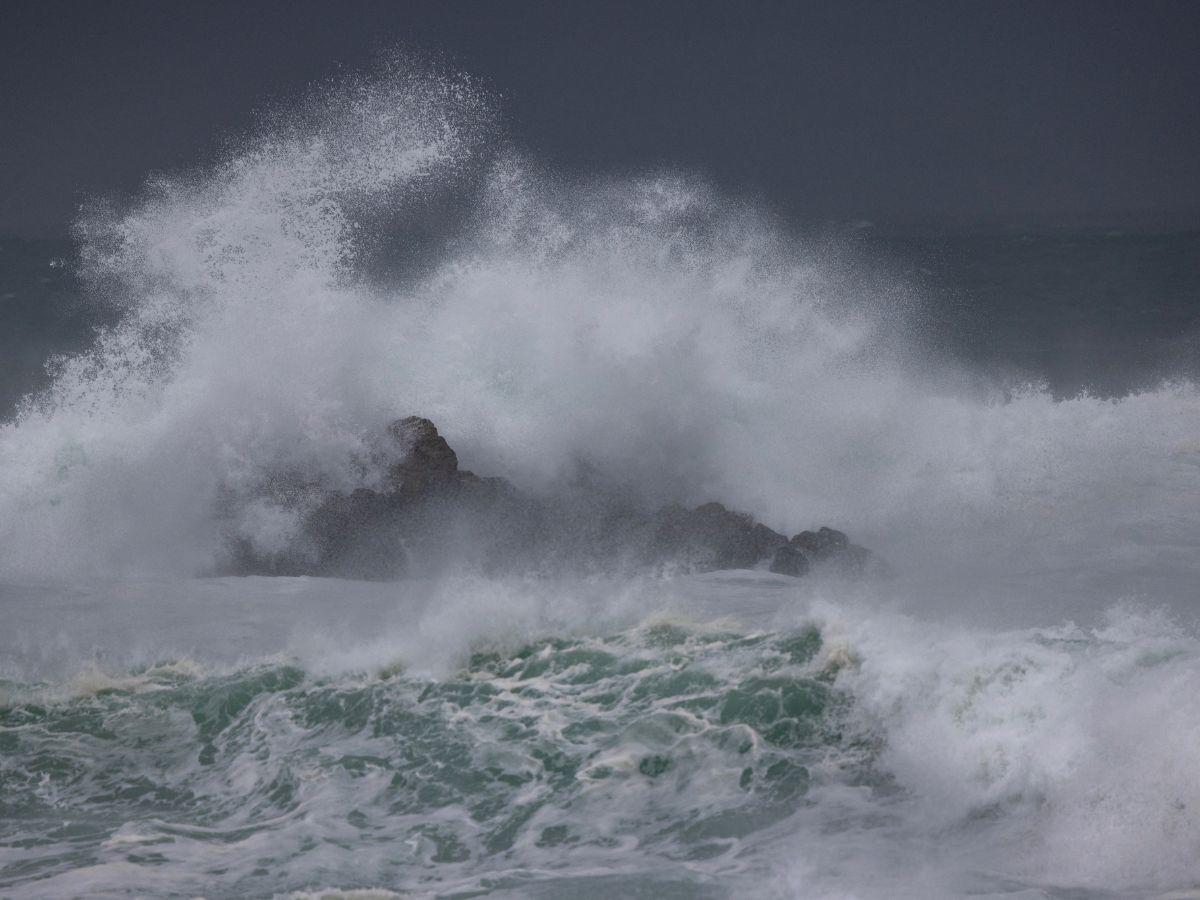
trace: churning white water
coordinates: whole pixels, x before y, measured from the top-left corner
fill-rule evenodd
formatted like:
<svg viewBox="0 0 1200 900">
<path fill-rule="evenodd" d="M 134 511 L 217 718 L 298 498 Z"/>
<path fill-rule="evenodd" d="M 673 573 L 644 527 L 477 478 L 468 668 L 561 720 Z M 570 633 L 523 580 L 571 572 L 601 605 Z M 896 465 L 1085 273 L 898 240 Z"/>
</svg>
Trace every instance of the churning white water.
<svg viewBox="0 0 1200 900">
<path fill-rule="evenodd" d="M 785 225 L 680 173 L 580 180 L 551 173 L 507 144 L 491 102 L 472 83 L 392 62 L 380 74 L 320 90 L 200 171 L 156 178 L 129 204 L 92 211 L 78 226 L 93 302 L 117 304 L 123 315 L 0 430 L 0 894 L 261 896 L 345 888 L 431 895 L 648 896 L 1151 896 L 1200 890 L 1200 651 L 1195 629 L 1200 571 L 1200 392 L 1186 380 L 1114 399 L 1056 399 L 1036 386 L 982 388 L 924 341 L 919 297 L 789 233 Z M 716 499 L 789 533 L 821 523 L 843 528 L 890 563 L 893 578 L 865 583 L 738 573 L 671 579 L 489 579 L 464 571 L 434 582 L 208 578 L 234 536 L 269 553 L 294 537 L 301 513 L 260 490 L 280 470 L 338 490 L 376 484 L 389 452 L 383 425 L 413 412 L 435 420 L 466 466 L 551 496 L 578 479 L 655 504 Z"/>
</svg>

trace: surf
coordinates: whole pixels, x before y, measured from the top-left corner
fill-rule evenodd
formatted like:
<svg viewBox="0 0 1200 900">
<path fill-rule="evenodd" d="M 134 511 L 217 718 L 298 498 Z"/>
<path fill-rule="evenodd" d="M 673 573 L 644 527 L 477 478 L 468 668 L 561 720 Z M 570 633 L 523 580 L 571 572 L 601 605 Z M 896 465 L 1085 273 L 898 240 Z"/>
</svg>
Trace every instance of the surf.
<svg viewBox="0 0 1200 900">
<path fill-rule="evenodd" d="M 76 228 L 89 299 L 115 316 L 86 351 L 54 360 L 51 382 L 0 427 L 0 592 L 5 608 L 0 725 L 5 810 L 0 886 L 46 896 L 83 889 L 252 893 L 334 889 L 523 892 L 674 890 L 686 895 L 888 896 L 896 884 L 922 896 L 1116 890 L 1132 896 L 1194 887 L 1198 831 L 1188 753 L 1199 726 L 1194 601 L 1200 570 L 1200 394 L 1184 377 L 1110 397 L 1056 397 L 1040 384 L 987 382 L 934 347 L 919 291 L 698 178 L 672 171 L 584 177 L 557 172 L 507 135 L 499 103 L 470 78 L 392 57 L 371 75 L 347 77 L 269 113 L 201 168 L 150 178 L 139 196 L 89 208 Z M 647 508 L 716 500 L 788 535 L 827 522 L 887 559 L 893 577 L 868 581 L 829 572 L 799 581 L 756 571 L 676 578 L 612 572 L 491 576 L 468 567 L 377 584 L 334 578 L 214 578 L 236 541 L 268 556 L 294 542 L 317 493 L 378 489 L 404 454 L 385 436 L 388 422 L 416 413 L 434 420 L 465 466 L 569 507 L 581 492 Z M 304 489 L 273 492 L 282 472 Z"/>
</svg>

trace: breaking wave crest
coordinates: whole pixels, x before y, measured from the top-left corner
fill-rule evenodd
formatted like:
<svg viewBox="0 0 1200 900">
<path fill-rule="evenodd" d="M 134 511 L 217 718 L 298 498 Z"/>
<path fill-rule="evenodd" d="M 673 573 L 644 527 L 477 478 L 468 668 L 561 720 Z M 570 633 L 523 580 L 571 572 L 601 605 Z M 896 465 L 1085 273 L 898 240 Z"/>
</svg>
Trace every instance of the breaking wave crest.
<svg viewBox="0 0 1200 900">
<path fill-rule="evenodd" d="M 335 886 L 345 890 L 425 883 L 431 896 L 480 891 L 501 896 L 732 895 L 831 897 L 1007 895 L 1060 883 L 1085 892 L 1120 885 L 1124 896 L 1148 896 L 1194 877 L 1197 794 L 1188 754 L 1197 736 L 1197 641 L 1162 619 L 1134 609 L 1112 609 L 1102 626 L 994 633 L 924 626 L 900 617 L 869 621 L 820 603 L 782 628 L 760 630 L 660 616 L 623 630 L 474 643 L 437 678 L 395 661 L 323 675 L 295 659 L 213 669 L 195 662 L 159 663 L 115 677 L 86 672 L 66 684 L 0 684 L 3 807 L 13 813 L 3 840 L 23 847 L 23 864 L 0 867 L 0 886 L 21 886 L 26 896 L 119 895 L 135 870 L 140 888 L 236 897 Z M 1167 719 L 1189 723 L 1187 733 L 1146 740 Z"/>
<path fill-rule="evenodd" d="M 650 501 L 720 499 L 788 532 L 819 522 L 840 525 L 904 558 L 1057 549 L 1084 555 L 1097 550 L 1096 522 L 1115 532 L 1195 524 L 1178 499 L 1200 460 L 1197 391 L 1187 382 L 1111 401 L 1084 396 L 1059 402 L 1033 387 L 989 396 L 967 390 L 920 342 L 919 309 L 907 289 L 857 270 L 828 246 L 809 246 L 768 217 L 678 174 L 580 182 L 545 173 L 507 147 L 489 101 L 468 79 L 423 72 L 395 61 L 381 75 L 325 89 L 238 142 L 209 169 L 153 180 L 127 209 L 95 211 L 78 226 L 95 302 L 117 304 L 124 316 L 83 355 L 58 361 L 54 385 L 0 431 L 0 572 L 38 577 L 67 572 L 195 571 L 210 568 L 228 534 L 216 508 L 234 497 L 233 529 L 269 551 L 296 529 L 296 512 L 265 501 L 256 487 L 282 468 L 341 489 L 378 478 L 383 423 L 414 411 L 434 419 L 471 468 L 547 492 L 580 475 Z"/>
</svg>

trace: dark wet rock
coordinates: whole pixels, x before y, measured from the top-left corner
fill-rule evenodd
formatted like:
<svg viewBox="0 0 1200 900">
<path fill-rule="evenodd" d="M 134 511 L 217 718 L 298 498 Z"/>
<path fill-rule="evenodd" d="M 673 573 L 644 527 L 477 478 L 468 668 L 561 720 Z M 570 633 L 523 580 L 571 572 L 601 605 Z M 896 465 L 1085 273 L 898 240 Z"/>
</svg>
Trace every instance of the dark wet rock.
<svg viewBox="0 0 1200 900">
<path fill-rule="evenodd" d="M 676 562 L 693 569 L 753 568 L 787 542 L 784 536 L 755 521 L 751 516 L 729 510 L 719 503 L 709 502 L 691 511 L 679 506 L 668 506 L 655 515 L 657 526 L 650 547 L 651 559 Z"/>
<path fill-rule="evenodd" d="M 794 536 L 790 541 L 808 552 L 818 555 L 830 555 L 845 551 L 850 545 L 847 536 L 842 532 L 826 527 L 822 527 L 817 531 L 804 531 Z"/>
<path fill-rule="evenodd" d="M 827 527 L 822 527 L 816 531 L 803 531 L 775 550 L 770 567 L 771 572 L 799 577 L 808 573 L 814 565 L 829 564 L 847 573 L 858 574 L 864 573 L 874 557 L 866 548 L 852 544 L 844 533 Z"/>
<path fill-rule="evenodd" d="M 246 540 L 231 540 L 229 570 L 243 574 L 314 575 L 378 579 L 435 573 L 454 566 L 494 574 L 508 572 L 610 572 L 614 570 L 650 568 L 690 571 L 766 567 L 780 574 L 802 576 L 820 564 L 835 564 L 846 572 L 862 572 L 872 558 L 869 551 L 851 544 L 845 534 L 828 528 L 800 533 L 790 540 L 747 515 L 711 501 L 691 510 L 674 504 L 652 513 L 638 507 L 634 499 L 584 486 L 548 501 L 526 494 L 502 478 L 481 477 L 459 467 L 457 455 L 430 420 L 413 416 L 394 422 L 387 430 L 403 456 L 388 468 L 379 491 L 362 488 L 348 494 L 318 489 L 295 478 L 281 477 L 270 480 L 262 493 L 273 502 L 307 509 L 298 538 L 283 553 L 257 554 Z"/>
<path fill-rule="evenodd" d="M 472 473 L 459 473 L 457 456 L 430 420 L 413 415 L 392 423 L 387 430 L 405 454 L 403 460 L 390 467 L 388 474 L 388 484 L 391 493 L 410 498 L 422 497 L 432 491 L 457 488 L 463 480 L 475 479 Z"/>
<path fill-rule="evenodd" d="M 312 573 L 375 579 L 387 579 L 401 576 L 409 572 L 409 554 L 405 538 L 410 526 L 404 505 L 396 503 L 391 496 L 366 489 L 358 489 L 348 495 L 332 494 L 307 516 L 303 531 L 305 556 L 311 560 Z"/>
<path fill-rule="evenodd" d="M 770 571 L 777 574 L 799 577 L 806 575 L 811 567 L 810 557 L 798 545 L 788 542 L 778 548 L 773 555 L 770 567 Z"/>
</svg>

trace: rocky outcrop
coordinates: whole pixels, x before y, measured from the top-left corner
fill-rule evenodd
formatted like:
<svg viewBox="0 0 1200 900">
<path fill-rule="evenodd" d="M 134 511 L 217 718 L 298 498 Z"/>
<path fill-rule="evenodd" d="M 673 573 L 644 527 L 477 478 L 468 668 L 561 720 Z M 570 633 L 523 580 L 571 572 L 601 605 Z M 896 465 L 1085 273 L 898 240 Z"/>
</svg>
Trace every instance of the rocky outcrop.
<svg viewBox="0 0 1200 900">
<path fill-rule="evenodd" d="M 624 568 L 666 568 L 689 571 L 767 567 L 780 574 L 802 576 L 824 564 L 850 574 L 865 571 L 874 559 L 868 550 L 851 544 L 843 533 L 827 528 L 803 532 L 790 539 L 743 514 L 712 501 L 690 510 L 674 504 L 651 513 L 598 492 L 583 491 L 566 499 L 544 500 L 524 494 L 502 478 L 482 478 L 459 467 L 457 455 L 430 420 L 414 416 L 395 421 L 387 430 L 400 452 L 400 461 L 390 466 L 379 490 L 359 489 L 349 493 L 325 492 L 304 518 L 300 537 L 286 550 L 272 554 L 256 553 L 245 540 L 232 542 L 230 570 L 244 574 L 317 575 L 379 579 L 433 573 L 449 567 L 468 567 L 491 573 L 510 571 L 607 571 Z"/>
<path fill-rule="evenodd" d="M 651 558 L 674 561 L 693 569 L 719 569 L 752 568 L 765 559 L 770 559 L 776 551 L 787 543 L 786 538 L 746 514 L 730 511 L 720 503 L 710 502 L 691 510 L 678 506 L 669 506 L 657 512 L 654 536 L 649 548 Z"/>
<path fill-rule="evenodd" d="M 430 420 L 414 416 L 410 416 L 392 423 L 387 430 L 404 453 L 404 458 L 389 469 L 387 480 L 392 494 L 412 500 L 423 497 L 434 491 L 452 490 L 461 487 L 464 477 L 470 478 L 470 473 L 459 473 L 457 456 Z"/>
<path fill-rule="evenodd" d="M 850 543 L 845 533 L 826 527 L 822 527 L 817 531 L 804 531 L 794 536 L 788 541 L 775 549 L 770 564 L 770 572 L 798 577 L 805 575 L 815 566 L 821 564 L 831 564 L 848 574 L 862 574 L 875 561 L 872 553 L 864 548 Z"/>
</svg>

